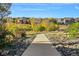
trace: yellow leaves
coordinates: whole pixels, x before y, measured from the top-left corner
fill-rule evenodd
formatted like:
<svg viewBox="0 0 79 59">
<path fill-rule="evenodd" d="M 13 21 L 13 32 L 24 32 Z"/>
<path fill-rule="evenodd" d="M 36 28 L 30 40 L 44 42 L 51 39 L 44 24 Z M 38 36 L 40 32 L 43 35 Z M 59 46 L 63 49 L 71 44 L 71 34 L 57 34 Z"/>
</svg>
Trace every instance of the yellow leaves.
<svg viewBox="0 0 79 59">
<path fill-rule="evenodd" d="M 48 18 L 49 21 L 53 19 L 54 18 Z"/>
<path fill-rule="evenodd" d="M 31 30 L 31 25 L 27 24 L 16 24 L 18 25 L 18 29 L 22 29 Z"/>
<path fill-rule="evenodd" d="M 5 42 L 7 43 L 11 43 L 13 40 L 13 36 L 11 35 L 6 35 L 5 38 Z"/>
<path fill-rule="evenodd" d="M 15 31 L 17 27 L 15 23 L 6 23 L 6 28 L 5 29 L 11 32 L 14 32 Z"/>
<path fill-rule="evenodd" d="M 42 20 L 41 25 L 41 26 L 45 27 L 48 32 L 49 25 L 48 20 Z"/>
<path fill-rule="evenodd" d="M 7 22 L 9 23 L 6 23 L 6 29 L 12 32 L 13 30 L 13 32 L 17 30 L 18 28 L 18 30 L 22 29 L 30 31 L 32 30 L 35 31 L 43 30 L 44 28 L 45 31 L 49 31 L 55 28 L 59 27 L 57 26 L 59 25 L 49 21 L 53 19 L 51 18 L 47 19 L 43 19 L 42 21 L 39 22 L 41 23 L 37 22 L 38 21 L 34 18 L 31 18 L 30 20 L 31 24 L 25 24 L 13 23 L 11 22 L 12 23 Z M 15 21 L 19 22 L 19 20 L 17 20 Z M 49 30 L 49 29 L 50 29 L 50 30 Z"/>
<path fill-rule="evenodd" d="M 31 21 L 31 26 L 33 30 L 34 32 L 35 30 L 36 24 L 35 23 L 35 19 L 33 18 L 29 21 Z"/>
</svg>

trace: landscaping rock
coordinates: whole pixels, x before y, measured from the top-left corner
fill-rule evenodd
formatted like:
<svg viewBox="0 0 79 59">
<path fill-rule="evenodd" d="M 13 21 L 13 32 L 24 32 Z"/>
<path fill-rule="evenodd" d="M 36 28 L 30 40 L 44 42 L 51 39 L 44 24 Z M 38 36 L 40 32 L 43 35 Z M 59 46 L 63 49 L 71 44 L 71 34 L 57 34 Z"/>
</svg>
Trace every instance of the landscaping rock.
<svg viewBox="0 0 79 59">
<path fill-rule="evenodd" d="M 57 36 L 54 36 L 50 34 L 51 35 L 47 34 L 49 35 L 46 35 L 50 41 L 51 41 L 53 46 L 58 50 L 56 51 L 60 51 L 58 52 L 63 56 L 79 56 L 79 38 L 75 39 L 70 39 L 64 38 L 64 40 L 62 36 L 64 35 L 59 36 L 55 35 Z M 61 38 L 60 39 L 60 37 L 61 37 Z M 51 39 L 50 40 L 50 38 L 51 38 Z"/>
<path fill-rule="evenodd" d="M 18 56 L 22 55 L 22 54 L 27 48 L 31 43 L 33 39 L 31 37 L 27 39 L 17 39 L 19 40 L 15 42 L 10 45 L 5 45 L 5 48 L 1 49 L 0 50 L 0 55 L 3 56 Z M 4 50 L 3 51 L 3 49 L 4 49 Z"/>
</svg>

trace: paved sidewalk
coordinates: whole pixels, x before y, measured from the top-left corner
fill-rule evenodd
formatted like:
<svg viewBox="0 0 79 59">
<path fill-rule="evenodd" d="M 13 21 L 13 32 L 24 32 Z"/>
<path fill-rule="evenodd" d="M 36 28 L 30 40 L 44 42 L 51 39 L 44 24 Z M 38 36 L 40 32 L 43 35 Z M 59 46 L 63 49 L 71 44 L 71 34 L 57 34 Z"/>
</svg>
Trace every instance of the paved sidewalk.
<svg viewBox="0 0 79 59">
<path fill-rule="evenodd" d="M 38 34 L 32 43 L 25 51 L 22 55 L 23 56 L 60 56 L 59 52 L 53 47 L 52 47 L 51 43 L 46 37 L 44 34 Z"/>
<path fill-rule="evenodd" d="M 35 43 L 40 44 L 51 44 L 51 43 L 48 39 L 44 34 L 38 34 L 34 40 L 33 40 L 32 44 L 37 44 Z"/>
</svg>

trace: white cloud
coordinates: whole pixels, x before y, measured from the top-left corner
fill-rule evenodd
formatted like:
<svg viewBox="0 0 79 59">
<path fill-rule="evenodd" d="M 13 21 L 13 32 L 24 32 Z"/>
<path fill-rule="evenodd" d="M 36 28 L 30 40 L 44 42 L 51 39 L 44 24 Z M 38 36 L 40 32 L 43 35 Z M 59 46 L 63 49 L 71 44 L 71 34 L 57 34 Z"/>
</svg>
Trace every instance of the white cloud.
<svg viewBox="0 0 79 59">
<path fill-rule="evenodd" d="M 25 8 L 20 10 L 23 11 L 40 11 L 51 10 L 58 10 L 62 8 L 60 7 L 48 7 L 46 8 Z"/>
<path fill-rule="evenodd" d="M 75 9 L 79 10 L 79 7 L 77 6 L 75 6 Z"/>
<path fill-rule="evenodd" d="M 13 10 L 16 11 L 22 12 L 31 11 L 44 11 L 46 9 L 40 8 L 24 8 L 20 9 L 19 10 L 17 9 Z"/>
<path fill-rule="evenodd" d="M 36 10 L 43 11 L 45 9 L 40 9 L 42 8 L 38 9 L 29 9 L 32 10 Z"/>
<path fill-rule="evenodd" d="M 45 9 L 37 8 L 28 8 L 24 9 L 21 9 L 21 11 L 43 11 Z"/>
<path fill-rule="evenodd" d="M 61 9 L 61 7 L 50 7 L 52 8 L 48 8 L 51 9 Z"/>
<path fill-rule="evenodd" d="M 48 8 L 48 6 L 44 8 L 29 8 L 31 7 L 26 8 L 22 8 L 18 10 L 19 9 L 14 9 L 17 11 L 26 11 L 24 12 L 29 11 L 40 11 L 51 10 L 58 10 L 62 8 L 63 7 L 55 6 L 49 6 Z"/>
</svg>

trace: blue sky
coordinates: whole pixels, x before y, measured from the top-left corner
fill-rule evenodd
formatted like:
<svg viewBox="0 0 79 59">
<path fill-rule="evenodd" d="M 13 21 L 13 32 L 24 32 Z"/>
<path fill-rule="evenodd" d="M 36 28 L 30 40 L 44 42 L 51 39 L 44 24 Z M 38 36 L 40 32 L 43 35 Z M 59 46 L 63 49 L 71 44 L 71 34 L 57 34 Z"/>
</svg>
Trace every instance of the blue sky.
<svg viewBox="0 0 79 59">
<path fill-rule="evenodd" d="M 79 17 L 79 4 L 72 4 L 64 3 L 66 4 L 62 3 L 64 4 L 60 3 L 13 3 L 11 8 L 11 12 L 12 12 L 10 16 L 15 17 L 37 17 L 37 18 L 41 17 L 45 18 L 43 17 L 52 17 L 57 18 L 70 17 Z"/>
</svg>

